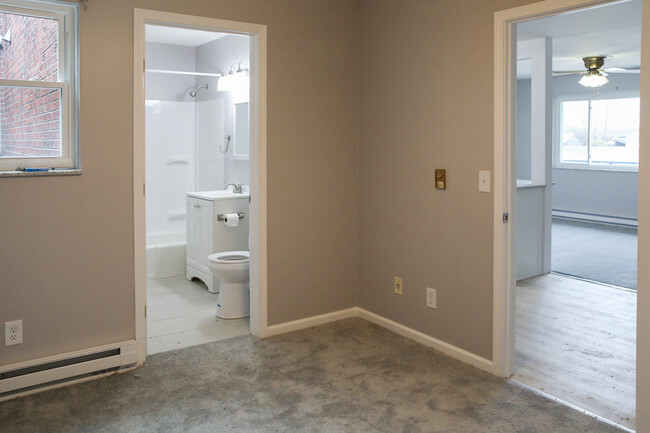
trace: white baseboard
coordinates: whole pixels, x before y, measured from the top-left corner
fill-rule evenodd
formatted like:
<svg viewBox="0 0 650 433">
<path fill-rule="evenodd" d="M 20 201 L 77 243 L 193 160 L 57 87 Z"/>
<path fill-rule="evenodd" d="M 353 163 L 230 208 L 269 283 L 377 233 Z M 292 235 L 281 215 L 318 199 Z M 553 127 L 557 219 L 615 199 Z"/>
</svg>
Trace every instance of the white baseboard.
<svg viewBox="0 0 650 433">
<path fill-rule="evenodd" d="M 358 317 L 365 319 L 398 334 L 441 352 L 453 358 L 493 374 L 493 362 L 465 350 L 457 347 L 391 320 L 361 308 L 358 308 Z"/>
<path fill-rule="evenodd" d="M 334 312 L 310 317 L 293 321 L 270 326 L 267 327 L 267 336 L 272 336 L 299 330 L 332 322 L 358 316 L 357 307 L 351 308 Z"/>
<path fill-rule="evenodd" d="M 441 352 L 453 358 L 493 374 L 493 362 L 467 351 L 437 339 L 428 335 L 366 310 L 358 307 L 354 307 L 347 309 L 275 325 L 268 326 L 268 336 L 278 335 L 353 317 L 358 317 L 369 321 L 398 334 Z"/>
</svg>

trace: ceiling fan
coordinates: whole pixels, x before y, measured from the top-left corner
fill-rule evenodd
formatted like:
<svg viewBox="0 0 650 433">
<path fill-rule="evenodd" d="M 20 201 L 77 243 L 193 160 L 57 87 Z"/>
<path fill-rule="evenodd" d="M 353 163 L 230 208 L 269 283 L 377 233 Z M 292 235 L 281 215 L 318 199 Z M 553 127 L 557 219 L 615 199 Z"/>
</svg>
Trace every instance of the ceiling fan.
<svg viewBox="0 0 650 433">
<path fill-rule="evenodd" d="M 553 75 L 568 75 L 575 74 L 584 75 L 579 81 L 580 84 L 586 87 L 599 87 L 609 82 L 607 78 L 608 73 L 639 73 L 641 68 L 625 68 L 615 67 L 603 69 L 606 56 L 591 56 L 582 58 L 586 69 L 586 71 L 553 71 Z"/>
</svg>

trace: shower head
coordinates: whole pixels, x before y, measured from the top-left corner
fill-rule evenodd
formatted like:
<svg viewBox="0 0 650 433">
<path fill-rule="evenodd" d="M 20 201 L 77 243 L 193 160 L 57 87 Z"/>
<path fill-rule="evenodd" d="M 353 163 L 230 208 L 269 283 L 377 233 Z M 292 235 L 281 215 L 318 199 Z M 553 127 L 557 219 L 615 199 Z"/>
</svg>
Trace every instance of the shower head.
<svg viewBox="0 0 650 433">
<path fill-rule="evenodd" d="M 195 97 L 196 97 L 197 92 L 202 88 L 204 88 L 208 89 L 208 83 L 205 84 L 200 86 L 194 89 L 189 92 L 189 95 L 194 98 Z"/>
</svg>

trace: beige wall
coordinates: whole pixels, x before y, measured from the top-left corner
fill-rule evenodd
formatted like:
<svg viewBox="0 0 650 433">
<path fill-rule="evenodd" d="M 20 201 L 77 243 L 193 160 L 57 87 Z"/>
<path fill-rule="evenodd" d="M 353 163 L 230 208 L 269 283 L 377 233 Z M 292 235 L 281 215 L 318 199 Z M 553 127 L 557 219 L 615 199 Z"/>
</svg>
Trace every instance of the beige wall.
<svg viewBox="0 0 650 433">
<path fill-rule="evenodd" d="M 359 305 L 367 309 L 488 359 L 492 358 L 492 195 L 477 192 L 478 171 L 493 167 L 493 12 L 535 2 L 527 0 L 402 0 L 361 0 L 359 49 L 360 67 L 360 236 Z M 650 236 L 644 228 L 650 216 L 650 153 L 642 146 L 639 185 L 638 365 L 637 374 L 637 432 L 650 433 L 650 320 L 646 313 L 650 308 Z M 447 168 L 449 184 L 447 191 L 436 191 L 433 186 L 434 168 Z M 424 307 L 426 286 L 438 288 L 438 309 L 434 311 Z M 404 294 L 400 297 L 392 293 L 393 275 L 404 277 Z M 642 96 L 642 126 L 650 124 L 650 102 Z M 650 34 L 644 31 L 643 62 L 650 61 Z M 650 74 L 642 75 L 642 95 L 650 94 Z M 644 29 L 650 28 L 650 8 L 644 6 Z M 643 143 L 650 143 L 650 133 L 642 127 Z"/>
<path fill-rule="evenodd" d="M 361 307 L 488 359 L 492 358 L 492 302 L 493 194 L 478 193 L 478 170 L 493 170 L 493 20 L 495 11 L 525 4 L 532 1 L 412 0 L 365 0 L 361 2 L 360 53 L 360 240 L 359 303 Z M 435 168 L 447 169 L 448 187 L 445 192 L 434 189 L 433 177 Z M 425 287 L 437 288 L 437 310 L 426 308 Z M 393 276 L 403 277 L 403 296 L 393 294 Z"/>
<path fill-rule="evenodd" d="M 133 203 L 132 188 L 133 66 L 133 11 L 135 7 L 264 24 L 268 25 L 268 257 L 269 323 L 273 324 L 356 306 L 357 236 L 357 131 L 356 2 L 352 0 L 303 1 L 299 0 L 147 0 L 90 0 L 87 11 L 81 10 L 81 151 L 83 175 L 75 177 L 0 179 L 0 322 L 24 319 L 24 344 L 0 349 L 0 365 L 134 338 Z"/>
<path fill-rule="evenodd" d="M 493 11 L 528 4 L 531 0 L 193 0 L 90 0 L 88 10 L 81 13 L 82 157 L 84 173 L 81 177 L 0 179 L 0 321 L 24 319 L 25 344 L 11 348 L 0 347 L 0 365 L 131 338 L 134 333 L 133 301 L 132 162 L 132 23 L 134 7 L 268 24 L 268 138 L 269 322 L 274 324 L 358 305 L 488 359 L 492 358 L 492 195 L 477 192 L 477 171 L 493 166 Z M 650 309 L 645 287 L 649 286 L 647 235 L 641 228 L 639 254 L 639 311 Z M 639 364 L 647 365 L 650 354 L 647 319 L 639 313 Z M 650 399 L 647 369 L 640 369 L 639 422 Z M 448 169 L 449 190 L 435 191 L 432 183 L 433 168 Z M 425 286 L 438 288 L 438 311 L 423 307 Z M 404 277 L 404 296 L 392 295 L 392 276 Z M 640 200 L 640 222 L 650 219 L 648 201 Z M 641 197 L 648 197 L 648 174 L 641 170 Z M 642 166 L 650 164 L 647 153 L 642 151 Z"/>
</svg>

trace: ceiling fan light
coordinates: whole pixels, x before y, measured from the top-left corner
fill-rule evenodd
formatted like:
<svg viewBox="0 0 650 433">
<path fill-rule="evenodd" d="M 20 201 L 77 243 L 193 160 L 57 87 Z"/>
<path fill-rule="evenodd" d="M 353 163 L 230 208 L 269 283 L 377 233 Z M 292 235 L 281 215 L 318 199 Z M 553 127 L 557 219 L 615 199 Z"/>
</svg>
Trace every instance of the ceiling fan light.
<svg viewBox="0 0 650 433">
<path fill-rule="evenodd" d="M 579 80 L 579 84 L 580 84 L 586 87 L 594 88 L 599 87 L 608 83 L 610 81 L 606 77 L 602 75 L 597 71 L 591 71 L 588 73 Z"/>
</svg>

